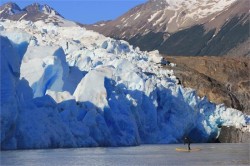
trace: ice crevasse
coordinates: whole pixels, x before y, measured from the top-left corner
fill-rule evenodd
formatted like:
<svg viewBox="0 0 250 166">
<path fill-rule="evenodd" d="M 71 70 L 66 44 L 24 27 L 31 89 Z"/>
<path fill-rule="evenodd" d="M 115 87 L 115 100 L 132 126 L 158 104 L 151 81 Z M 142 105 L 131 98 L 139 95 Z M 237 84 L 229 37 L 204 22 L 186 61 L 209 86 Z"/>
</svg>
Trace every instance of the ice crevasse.
<svg viewBox="0 0 250 166">
<path fill-rule="evenodd" d="M 158 51 L 149 53 L 140 51 L 138 48 L 134 48 L 126 42 L 105 37 L 101 35 L 78 26 L 70 27 L 62 27 L 51 24 L 46 24 L 40 21 L 34 23 L 27 21 L 17 21 L 1 20 L 0 24 L 1 44 L 1 149 L 23 149 L 46 148 L 105 146 L 129 146 L 147 143 L 180 143 L 184 135 L 189 135 L 194 142 L 207 142 L 216 139 L 222 125 L 239 127 L 249 125 L 249 116 L 245 115 L 240 111 L 220 105 L 216 105 L 203 98 L 198 97 L 195 91 L 181 86 L 172 71 L 160 68 Z"/>
</svg>

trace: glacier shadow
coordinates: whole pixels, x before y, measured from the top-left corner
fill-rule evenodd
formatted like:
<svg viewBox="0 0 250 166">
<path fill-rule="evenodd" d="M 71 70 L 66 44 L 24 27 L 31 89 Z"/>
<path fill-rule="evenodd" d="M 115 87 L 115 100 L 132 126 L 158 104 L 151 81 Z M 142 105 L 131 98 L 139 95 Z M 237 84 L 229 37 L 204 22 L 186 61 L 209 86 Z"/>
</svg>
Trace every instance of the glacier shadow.
<svg viewBox="0 0 250 166">
<path fill-rule="evenodd" d="M 112 115 L 112 111 L 117 111 L 118 108 L 120 114 L 125 115 L 128 117 L 132 117 L 131 123 L 135 123 L 135 126 L 126 124 L 127 120 L 124 122 L 121 121 L 117 128 L 122 128 L 122 125 L 125 131 L 127 129 L 123 126 L 128 126 L 135 129 L 129 132 L 133 132 L 137 134 L 136 141 L 143 143 L 181 143 L 184 136 L 188 136 L 195 142 L 213 142 L 213 140 L 216 135 L 208 135 L 205 131 L 205 129 L 202 125 L 201 120 L 198 119 L 204 118 L 195 108 L 191 107 L 187 101 L 183 96 L 181 92 L 179 92 L 177 97 L 173 95 L 169 89 L 164 88 L 160 89 L 158 88 L 154 91 L 151 94 L 147 95 L 143 92 L 138 90 L 128 90 L 124 84 L 117 85 L 119 89 L 125 89 L 124 94 L 118 95 L 118 98 L 111 93 L 114 89 L 115 81 L 107 78 L 105 80 L 105 87 L 107 90 L 107 98 L 110 109 L 106 108 L 104 112 L 104 116 L 107 121 L 108 126 L 115 124 L 114 120 L 110 122 Z M 136 106 L 132 104 L 125 96 L 130 95 L 131 97 L 138 102 Z M 157 101 L 158 105 L 156 107 L 153 101 Z M 121 100 L 125 100 L 125 102 L 121 102 Z M 125 103 L 129 103 L 128 107 Z M 156 100 L 152 100 L 153 97 Z M 190 119 L 186 118 L 190 116 Z"/>
</svg>

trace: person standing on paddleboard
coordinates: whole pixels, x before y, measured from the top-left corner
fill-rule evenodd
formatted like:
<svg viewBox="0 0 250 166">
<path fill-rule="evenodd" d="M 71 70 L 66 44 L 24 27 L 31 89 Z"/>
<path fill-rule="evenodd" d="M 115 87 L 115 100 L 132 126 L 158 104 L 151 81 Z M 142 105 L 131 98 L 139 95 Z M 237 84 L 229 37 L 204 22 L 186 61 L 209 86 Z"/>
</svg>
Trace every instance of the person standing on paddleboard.
<svg viewBox="0 0 250 166">
<path fill-rule="evenodd" d="M 184 140 L 184 146 L 187 142 L 188 146 L 188 150 L 191 150 L 190 145 L 191 143 L 189 138 L 187 137 L 185 137 Z"/>
</svg>

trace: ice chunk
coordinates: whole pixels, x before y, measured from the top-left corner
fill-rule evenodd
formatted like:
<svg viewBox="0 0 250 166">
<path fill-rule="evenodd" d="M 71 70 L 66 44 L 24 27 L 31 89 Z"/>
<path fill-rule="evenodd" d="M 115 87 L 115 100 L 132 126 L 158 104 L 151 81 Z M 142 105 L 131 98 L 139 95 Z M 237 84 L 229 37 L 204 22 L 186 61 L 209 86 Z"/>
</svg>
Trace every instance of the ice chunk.
<svg viewBox="0 0 250 166">
<path fill-rule="evenodd" d="M 74 100 L 74 98 L 70 93 L 66 91 L 62 92 L 57 92 L 49 90 L 47 90 L 46 94 L 50 96 L 58 103 L 60 103 L 64 101 L 70 100 Z"/>
<path fill-rule="evenodd" d="M 4 36 L 8 37 L 12 44 L 16 49 L 18 53 L 18 54 L 20 57 L 21 60 L 26 51 L 29 43 L 32 37 L 33 36 L 24 31 L 19 29 L 14 30 L 16 31 L 4 31 L 0 33 L 3 37 Z"/>
<path fill-rule="evenodd" d="M 155 51 L 152 51 L 148 53 L 149 57 L 149 60 L 156 63 L 161 63 L 163 59 L 164 58 L 160 55 L 158 50 L 153 50 Z"/>
<path fill-rule="evenodd" d="M 107 68 L 101 68 L 94 70 L 90 71 L 81 81 L 77 87 L 74 93 L 74 95 L 76 99 L 76 101 L 82 102 L 86 102 L 86 101 L 90 102 L 95 105 L 101 109 L 104 109 L 105 106 L 108 106 L 107 98 L 107 94 L 105 86 L 105 80 L 106 78 L 110 78 L 112 77 L 113 69 L 109 67 L 105 67 Z"/>
<path fill-rule="evenodd" d="M 107 40 L 103 42 L 102 47 L 103 48 L 105 49 L 110 53 L 118 54 L 125 53 L 129 52 L 131 48 L 131 46 L 129 46 L 127 42 L 123 41 L 121 41 L 110 39 L 111 40 Z"/>
<path fill-rule="evenodd" d="M 42 46 L 44 47 L 38 46 L 29 46 L 27 51 L 24 56 L 23 59 L 21 66 L 21 77 L 24 77 L 27 81 L 28 79 L 29 84 L 32 88 L 34 93 L 34 97 L 37 97 L 45 95 L 48 89 L 56 91 L 61 91 L 63 90 L 64 80 L 66 80 L 68 73 L 69 68 L 66 62 L 65 55 L 62 49 L 63 48 L 58 47 Z"/>
</svg>

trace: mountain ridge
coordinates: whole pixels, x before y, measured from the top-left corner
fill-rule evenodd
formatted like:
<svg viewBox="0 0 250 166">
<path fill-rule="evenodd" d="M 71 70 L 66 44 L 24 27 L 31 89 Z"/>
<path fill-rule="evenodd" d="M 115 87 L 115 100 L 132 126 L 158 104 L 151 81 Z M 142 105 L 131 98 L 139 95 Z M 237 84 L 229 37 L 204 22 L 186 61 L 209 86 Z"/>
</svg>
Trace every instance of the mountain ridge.
<svg viewBox="0 0 250 166">
<path fill-rule="evenodd" d="M 67 20 L 59 13 L 54 9 L 48 5 L 46 4 L 43 5 L 38 3 L 34 3 L 27 6 L 22 9 L 15 3 L 11 2 L 1 5 L 0 8 L 0 19 L 5 19 L 17 21 L 26 20 L 34 22 L 38 21 L 42 21 L 46 23 L 53 23 L 62 26 L 71 26 L 80 25 L 79 23 Z"/>
<path fill-rule="evenodd" d="M 231 3 L 226 5 L 221 11 L 217 11 L 214 13 L 204 14 L 201 18 L 197 18 L 197 21 L 192 22 L 184 19 L 187 18 L 188 13 L 181 14 L 182 10 L 177 9 L 174 13 L 166 7 L 166 9 L 158 5 L 159 1 L 148 1 L 147 3 L 137 6 L 115 20 L 104 23 L 103 22 L 101 27 L 99 24 L 87 26 L 87 29 L 91 29 L 103 34 L 118 39 L 128 40 L 132 45 L 140 47 L 143 50 L 152 51 L 150 50 L 158 49 L 162 54 L 179 56 L 202 56 L 206 55 L 215 56 L 221 56 L 230 53 L 230 50 L 238 48 L 242 52 L 240 45 L 249 39 L 249 19 L 250 17 L 249 12 L 250 6 L 249 1 L 245 0 L 241 1 L 237 0 L 230 1 Z M 250 56 L 248 48 L 242 54 L 245 56 Z M 204 7 L 203 10 L 198 10 L 198 14 L 200 12 L 210 7 Z M 141 12 L 146 13 L 145 15 L 137 15 Z M 156 22 L 160 20 L 165 23 Z M 215 2 L 212 7 L 216 7 Z M 222 41 L 221 45 L 216 45 Z M 155 21 L 155 25 L 151 23 Z M 233 52 L 237 54 L 237 50 Z M 126 26 L 130 24 L 132 26 Z M 203 2 L 202 0 L 198 2 Z"/>
</svg>

